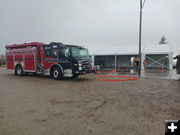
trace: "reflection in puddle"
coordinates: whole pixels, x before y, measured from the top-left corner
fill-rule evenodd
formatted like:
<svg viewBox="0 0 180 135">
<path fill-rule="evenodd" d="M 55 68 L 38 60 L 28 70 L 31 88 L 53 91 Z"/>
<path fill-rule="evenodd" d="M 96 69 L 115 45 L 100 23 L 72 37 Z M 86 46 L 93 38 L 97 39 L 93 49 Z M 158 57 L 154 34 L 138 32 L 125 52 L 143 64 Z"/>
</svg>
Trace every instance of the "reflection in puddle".
<svg viewBox="0 0 180 135">
<path fill-rule="evenodd" d="M 176 74 L 176 69 L 170 70 L 172 71 L 168 70 L 154 69 L 144 69 L 146 70 L 141 70 L 141 77 L 148 78 L 154 78 L 169 79 L 175 79 L 175 80 L 179 79 L 179 75 Z M 134 76 L 138 76 L 138 74 L 137 70 L 131 69 L 129 70 L 125 70 L 114 73 L 117 75 L 125 75 Z"/>
<path fill-rule="evenodd" d="M 176 69 L 170 70 L 166 70 L 152 69 L 148 69 L 143 71 L 142 72 L 141 76 L 147 78 L 155 78 L 170 79 L 179 79 L 179 75 L 176 74 Z"/>
</svg>

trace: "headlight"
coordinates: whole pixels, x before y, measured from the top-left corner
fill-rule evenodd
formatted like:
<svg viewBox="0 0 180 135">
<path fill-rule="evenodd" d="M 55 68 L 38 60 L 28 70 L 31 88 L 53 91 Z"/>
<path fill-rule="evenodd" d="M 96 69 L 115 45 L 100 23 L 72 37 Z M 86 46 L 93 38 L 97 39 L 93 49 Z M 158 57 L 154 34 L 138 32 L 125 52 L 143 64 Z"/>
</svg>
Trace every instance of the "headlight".
<svg viewBox="0 0 180 135">
<path fill-rule="evenodd" d="M 82 64 L 79 64 L 79 66 L 82 66 Z"/>
<path fill-rule="evenodd" d="M 79 70 L 82 70 L 81 66 L 80 68 L 79 66 Z"/>
</svg>

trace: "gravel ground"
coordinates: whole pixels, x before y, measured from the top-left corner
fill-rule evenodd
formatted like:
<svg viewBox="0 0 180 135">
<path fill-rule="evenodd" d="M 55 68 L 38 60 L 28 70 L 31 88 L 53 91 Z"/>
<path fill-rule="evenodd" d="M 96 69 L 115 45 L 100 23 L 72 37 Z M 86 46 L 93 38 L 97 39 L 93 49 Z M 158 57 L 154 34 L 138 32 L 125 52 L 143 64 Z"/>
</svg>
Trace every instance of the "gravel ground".
<svg viewBox="0 0 180 135">
<path fill-rule="evenodd" d="M 52 79 L 47 76 L 34 76 L 30 75 L 21 77 L 14 76 L 12 72 L 4 70 L 6 69 L 1 67 L 0 72 L 0 135 L 163 135 L 165 131 L 165 126 L 164 121 L 167 119 L 180 119 L 180 82 L 175 80 L 149 79 L 144 79 L 142 78 L 137 81 L 115 82 L 100 82 L 93 74 L 82 76 L 76 79 L 65 79 L 61 81 L 57 81 Z"/>
</svg>

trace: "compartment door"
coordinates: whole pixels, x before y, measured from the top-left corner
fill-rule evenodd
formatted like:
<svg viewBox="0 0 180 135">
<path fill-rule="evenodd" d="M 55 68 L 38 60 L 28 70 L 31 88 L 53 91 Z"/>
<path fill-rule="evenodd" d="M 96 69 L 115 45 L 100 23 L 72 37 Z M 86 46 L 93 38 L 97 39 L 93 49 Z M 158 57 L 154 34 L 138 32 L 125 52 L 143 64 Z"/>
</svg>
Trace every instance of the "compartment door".
<svg viewBox="0 0 180 135">
<path fill-rule="evenodd" d="M 7 58 L 7 69 L 14 69 L 14 56 L 12 55 L 7 55 L 6 60 Z"/>
<path fill-rule="evenodd" d="M 35 54 L 33 53 L 31 54 L 24 54 L 25 60 L 24 65 L 25 63 L 24 67 L 24 70 L 35 71 L 36 71 L 36 61 Z"/>
</svg>

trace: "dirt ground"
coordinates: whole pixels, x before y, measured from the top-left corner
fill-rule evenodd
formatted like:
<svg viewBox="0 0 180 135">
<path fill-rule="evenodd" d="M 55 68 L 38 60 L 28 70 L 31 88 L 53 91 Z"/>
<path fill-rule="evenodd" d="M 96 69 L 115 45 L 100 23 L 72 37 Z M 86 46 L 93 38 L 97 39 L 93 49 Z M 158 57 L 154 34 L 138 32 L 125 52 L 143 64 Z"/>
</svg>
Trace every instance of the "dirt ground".
<svg viewBox="0 0 180 135">
<path fill-rule="evenodd" d="M 144 79 L 142 78 L 137 81 L 115 82 L 100 82 L 93 74 L 89 75 L 81 76 L 77 79 L 67 79 L 60 81 L 53 80 L 47 76 L 34 76 L 30 75 L 21 77 L 14 76 L 13 72 L 7 71 L 3 68 L 0 68 L 0 135 L 163 135 L 165 131 L 165 126 L 164 121 L 167 119 L 180 119 L 180 82 L 175 80 L 149 79 Z"/>
</svg>

